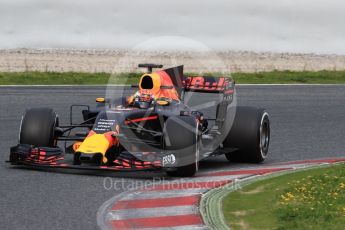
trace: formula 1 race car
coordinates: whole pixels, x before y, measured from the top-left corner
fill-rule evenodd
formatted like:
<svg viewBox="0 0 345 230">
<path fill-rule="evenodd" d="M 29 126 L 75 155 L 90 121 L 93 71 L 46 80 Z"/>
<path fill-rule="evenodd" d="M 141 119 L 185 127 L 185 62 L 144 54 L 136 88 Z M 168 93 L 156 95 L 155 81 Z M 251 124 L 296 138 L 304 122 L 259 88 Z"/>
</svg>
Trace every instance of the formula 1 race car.
<svg viewBox="0 0 345 230">
<path fill-rule="evenodd" d="M 19 134 L 19 144 L 11 148 L 10 155 L 10 164 L 38 167 L 71 168 L 82 169 L 96 169 L 116 171 L 155 170 L 165 170 L 169 176 L 193 176 L 198 170 L 199 161 L 209 157 L 224 154 L 230 162 L 247 162 L 258 163 L 264 161 L 267 156 L 270 138 L 270 125 L 268 113 L 263 109 L 236 106 L 234 101 L 235 91 L 235 83 L 231 78 L 224 77 L 184 76 L 182 66 L 152 72 L 152 68 L 162 68 L 162 65 L 146 64 L 140 64 L 139 67 L 144 67 L 148 69 L 147 73 L 143 74 L 138 85 L 132 86 L 137 91 L 129 96 L 118 98 L 96 98 L 97 104 L 96 108 L 91 109 L 89 105 L 72 105 L 70 109 L 70 125 L 60 125 L 58 115 L 50 108 L 35 108 L 27 110 L 22 118 Z M 83 122 L 76 124 L 72 122 L 74 108 L 82 108 Z M 210 112 L 203 112 L 202 107 L 208 103 L 216 107 Z M 193 96 L 199 104 L 192 106 L 187 104 Z M 206 102 L 212 95 L 216 98 L 213 102 Z M 85 132 L 73 132 L 83 128 Z M 214 111 L 214 117 L 209 115 Z"/>
</svg>

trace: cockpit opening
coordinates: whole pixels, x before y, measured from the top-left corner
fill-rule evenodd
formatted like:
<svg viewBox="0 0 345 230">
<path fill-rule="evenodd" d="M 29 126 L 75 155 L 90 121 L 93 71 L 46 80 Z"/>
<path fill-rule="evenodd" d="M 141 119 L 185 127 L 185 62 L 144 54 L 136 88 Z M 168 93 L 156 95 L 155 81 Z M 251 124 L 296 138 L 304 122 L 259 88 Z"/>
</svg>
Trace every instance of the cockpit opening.
<svg viewBox="0 0 345 230">
<path fill-rule="evenodd" d="M 140 87 L 143 89 L 149 89 L 147 90 L 153 89 L 153 85 L 154 87 L 152 77 L 148 75 L 146 75 L 142 77 L 141 83 Z"/>
</svg>

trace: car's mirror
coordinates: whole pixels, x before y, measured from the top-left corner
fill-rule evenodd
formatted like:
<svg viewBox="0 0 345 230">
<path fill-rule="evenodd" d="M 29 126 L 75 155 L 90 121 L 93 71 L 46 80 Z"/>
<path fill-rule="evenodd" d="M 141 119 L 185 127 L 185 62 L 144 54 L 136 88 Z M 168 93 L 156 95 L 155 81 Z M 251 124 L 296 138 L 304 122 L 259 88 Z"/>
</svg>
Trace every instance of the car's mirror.
<svg viewBox="0 0 345 230">
<path fill-rule="evenodd" d="M 165 100 L 158 100 L 157 99 L 156 104 L 163 106 L 169 105 L 169 101 Z"/>
<path fill-rule="evenodd" d="M 96 97 L 96 102 L 99 103 L 105 103 L 105 98 L 101 97 L 97 98 Z"/>
</svg>

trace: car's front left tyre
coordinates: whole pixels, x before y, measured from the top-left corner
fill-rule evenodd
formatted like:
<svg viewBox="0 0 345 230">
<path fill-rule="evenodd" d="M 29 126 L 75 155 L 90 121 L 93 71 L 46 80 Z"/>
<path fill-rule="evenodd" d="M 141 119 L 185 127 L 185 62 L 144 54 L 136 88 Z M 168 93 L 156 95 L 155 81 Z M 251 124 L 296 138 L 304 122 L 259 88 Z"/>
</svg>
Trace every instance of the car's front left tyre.
<svg viewBox="0 0 345 230">
<path fill-rule="evenodd" d="M 56 147 L 55 129 L 58 125 L 58 117 L 56 113 L 50 108 L 34 108 L 26 111 L 22 119 L 20 128 L 19 141 L 20 144 L 26 144 L 31 145 L 37 147 Z"/>
</svg>

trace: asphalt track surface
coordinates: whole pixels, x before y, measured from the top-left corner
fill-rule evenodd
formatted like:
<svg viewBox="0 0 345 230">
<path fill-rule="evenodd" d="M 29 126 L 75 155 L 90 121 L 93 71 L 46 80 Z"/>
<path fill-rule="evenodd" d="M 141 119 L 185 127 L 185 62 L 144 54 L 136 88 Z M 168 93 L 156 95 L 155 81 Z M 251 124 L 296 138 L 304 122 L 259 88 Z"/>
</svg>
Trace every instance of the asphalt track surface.
<svg viewBox="0 0 345 230">
<path fill-rule="evenodd" d="M 95 97 L 103 96 L 105 92 L 105 87 L 0 87 L 0 147 L 1 151 L 0 160 L 0 229 L 92 229 L 97 229 L 96 216 L 98 208 L 108 199 L 131 187 L 133 183 L 150 182 L 154 178 L 162 178 L 163 174 L 157 173 L 124 174 L 112 173 L 95 173 L 88 171 L 77 172 L 73 171 L 64 172 L 60 170 L 50 171 L 38 171 L 12 167 L 4 163 L 8 158 L 9 148 L 17 143 L 18 131 L 21 115 L 26 108 L 47 106 L 55 108 L 63 122 L 67 122 L 70 103 L 93 104 Z M 264 107 L 269 111 L 271 122 L 271 140 L 269 156 L 265 164 L 299 160 L 332 157 L 340 157 L 345 155 L 345 86 L 316 86 L 238 86 L 238 104 Z M 250 166 L 246 164 L 229 164 L 224 157 L 220 156 L 202 162 L 200 172 L 245 167 Z M 116 188 L 109 189 L 104 188 L 104 178 L 112 176 L 111 182 L 116 183 Z"/>
</svg>

